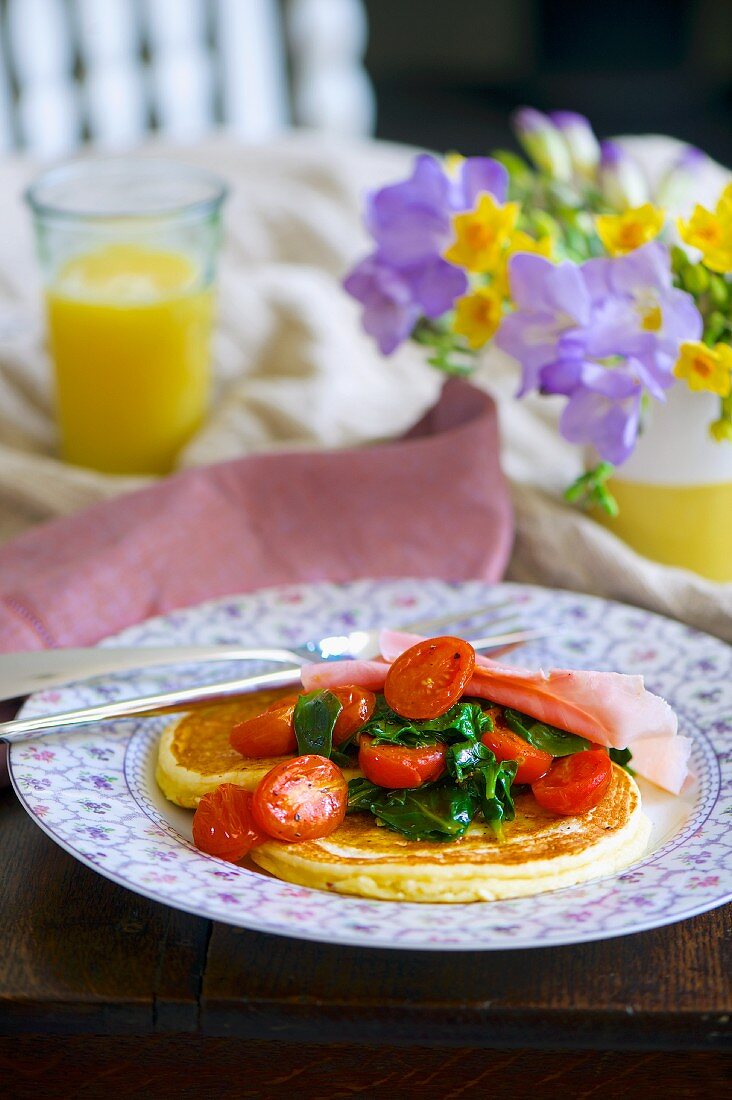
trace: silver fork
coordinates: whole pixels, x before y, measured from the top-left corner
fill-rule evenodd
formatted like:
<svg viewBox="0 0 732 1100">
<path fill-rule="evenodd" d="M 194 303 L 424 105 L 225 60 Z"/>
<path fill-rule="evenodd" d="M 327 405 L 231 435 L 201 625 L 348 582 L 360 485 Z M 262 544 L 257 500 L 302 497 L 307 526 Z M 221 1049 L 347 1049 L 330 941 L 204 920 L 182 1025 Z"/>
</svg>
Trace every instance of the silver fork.
<svg viewBox="0 0 732 1100">
<path fill-rule="evenodd" d="M 160 647 L 100 647 L 57 649 L 0 655 L 0 700 L 24 696 L 41 690 L 114 672 L 178 664 L 248 660 L 259 660 L 293 665 L 309 661 L 324 661 L 350 657 L 368 659 L 378 654 L 380 628 L 357 631 L 310 640 L 300 646 L 256 648 L 231 645 Z M 400 628 L 418 633 L 431 633 L 449 625 L 490 619 L 491 630 L 502 624 L 503 632 L 474 639 L 475 649 L 493 650 L 521 643 L 542 635 L 535 631 L 521 629 L 514 616 L 499 614 L 511 606 L 510 600 L 418 622 Z"/>
<path fill-rule="evenodd" d="M 356 656 L 364 660 L 377 654 L 380 629 L 326 637 L 289 650 L 235 649 L 240 659 L 265 660 L 298 660 L 298 664 L 272 672 L 261 673 L 241 679 L 139 697 L 28 719 L 17 719 L 0 724 L 0 739 L 12 743 L 42 734 L 52 733 L 66 727 L 84 725 L 114 718 L 136 717 L 183 709 L 194 704 L 209 703 L 259 688 L 294 684 L 298 682 L 301 660 L 305 655 L 311 662 Z M 538 630 L 515 630 L 471 640 L 474 647 L 481 651 L 511 648 L 526 641 L 545 636 L 545 632 Z M 410 624 L 415 633 L 429 632 L 502 609 L 505 604 L 469 611 L 460 616 L 452 615 Z M 179 663 L 195 651 L 187 646 L 174 650 L 157 650 L 153 664 L 160 664 L 160 654 L 168 654 L 163 663 Z M 210 657 L 212 647 L 206 647 L 207 659 L 220 660 L 222 651 L 232 652 L 234 647 L 213 647 L 217 653 Z M 145 648 L 128 652 L 135 653 L 138 661 Z M 505 622 L 505 617 L 492 622 Z M 137 664 L 123 667 L 141 667 Z"/>
</svg>

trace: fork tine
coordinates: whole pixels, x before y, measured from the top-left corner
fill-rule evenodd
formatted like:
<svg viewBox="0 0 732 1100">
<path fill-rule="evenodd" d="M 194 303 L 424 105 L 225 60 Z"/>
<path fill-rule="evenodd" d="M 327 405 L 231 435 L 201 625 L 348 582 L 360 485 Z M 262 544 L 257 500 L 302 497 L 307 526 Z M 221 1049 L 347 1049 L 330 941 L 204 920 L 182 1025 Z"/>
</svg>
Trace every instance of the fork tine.
<svg viewBox="0 0 732 1100">
<path fill-rule="evenodd" d="M 506 600 L 499 603 L 484 606 L 479 608 L 448 614 L 438 617 L 407 624 L 402 629 L 418 633 L 430 631 L 441 627 L 471 620 L 479 616 L 486 617 L 492 613 L 514 606 L 511 600 Z M 508 615 L 500 618 L 491 620 L 494 624 L 509 622 L 513 617 Z"/>
</svg>

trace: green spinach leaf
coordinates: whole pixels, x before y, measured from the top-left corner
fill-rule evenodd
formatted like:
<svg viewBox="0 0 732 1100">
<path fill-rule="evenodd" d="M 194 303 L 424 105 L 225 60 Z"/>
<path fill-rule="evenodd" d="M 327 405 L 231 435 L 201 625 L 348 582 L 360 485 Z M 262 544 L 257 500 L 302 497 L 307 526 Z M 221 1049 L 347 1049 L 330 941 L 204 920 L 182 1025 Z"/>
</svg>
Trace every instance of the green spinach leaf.
<svg viewBox="0 0 732 1100">
<path fill-rule="evenodd" d="M 558 728 L 541 722 L 510 708 L 504 708 L 505 719 L 510 728 L 536 748 L 549 753 L 555 757 L 562 757 L 591 748 L 591 742 L 577 735 L 569 733 Z"/>
<path fill-rule="evenodd" d="M 328 691 L 314 691 L 300 696 L 294 710 L 293 719 L 299 755 L 314 754 L 330 757 L 333 749 L 333 729 L 343 706 L 337 697 Z"/>
<path fill-rule="evenodd" d="M 498 763 L 493 755 L 492 761 L 485 761 L 478 766 L 473 773 L 472 778 L 481 812 L 485 820 L 492 828 L 498 839 L 502 839 L 502 827 L 504 822 L 515 820 L 515 808 L 511 788 L 518 766 L 517 761 L 503 761 Z"/>
<path fill-rule="evenodd" d="M 428 720 L 411 720 L 398 715 L 388 705 L 382 696 L 377 696 L 377 703 L 373 716 L 360 731 L 374 738 L 376 743 L 388 743 L 414 747 L 434 744 L 436 740 L 451 742 L 459 740 L 479 741 L 485 731 L 493 727 L 491 716 L 486 714 L 478 703 L 458 702 L 442 716 Z"/>
<path fill-rule="evenodd" d="M 634 770 L 628 766 L 632 758 L 632 754 L 629 748 L 620 749 L 610 748 L 608 751 L 611 760 L 615 763 L 622 767 L 632 775 L 635 775 Z"/>
<path fill-rule="evenodd" d="M 349 782 L 349 813 L 367 809 L 386 826 L 412 840 L 447 841 L 461 837 L 470 825 L 479 807 L 475 791 L 471 786 L 461 787 L 449 781 L 440 780 L 415 789 L 386 790 L 359 778 Z"/>
<path fill-rule="evenodd" d="M 451 745 L 447 751 L 446 764 L 448 773 L 460 783 L 471 776 L 476 767 L 487 761 L 495 760 L 494 754 L 480 741 L 465 740 Z"/>
</svg>

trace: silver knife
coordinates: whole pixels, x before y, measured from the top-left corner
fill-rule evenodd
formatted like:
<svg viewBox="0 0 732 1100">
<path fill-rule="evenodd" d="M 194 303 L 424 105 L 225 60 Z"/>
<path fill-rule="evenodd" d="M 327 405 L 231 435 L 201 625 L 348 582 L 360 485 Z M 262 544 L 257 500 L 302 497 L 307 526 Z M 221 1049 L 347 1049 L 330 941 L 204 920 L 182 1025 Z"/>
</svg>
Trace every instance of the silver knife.
<svg viewBox="0 0 732 1100">
<path fill-rule="evenodd" d="M 32 718 L 15 719 L 0 724 L 0 741 L 14 743 L 26 740 L 38 734 L 71 726 L 79 726 L 116 718 L 129 718 L 185 709 L 196 703 L 212 703 L 239 694 L 243 694 L 261 688 L 300 684 L 300 666 L 291 666 L 282 669 L 225 682 L 161 693 Z"/>
<path fill-rule="evenodd" d="M 293 665 L 298 656 L 290 650 L 279 648 L 255 648 L 232 645 L 201 646 L 153 647 L 100 647 L 55 649 L 0 655 L 0 701 L 24 696 L 73 681 L 116 672 L 150 666 L 178 665 L 233 660 L 259 660 Z"/>
</svg>

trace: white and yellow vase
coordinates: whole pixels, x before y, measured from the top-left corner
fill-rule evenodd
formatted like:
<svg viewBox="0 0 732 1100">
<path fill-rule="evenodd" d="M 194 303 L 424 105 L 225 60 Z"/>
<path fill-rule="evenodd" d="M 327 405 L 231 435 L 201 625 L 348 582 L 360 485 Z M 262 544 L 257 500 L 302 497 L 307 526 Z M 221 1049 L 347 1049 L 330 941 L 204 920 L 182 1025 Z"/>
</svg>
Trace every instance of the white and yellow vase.
<svg viewBox="0 0 732 1100">
<path fill-rule="evenodd" d="M 691 394 L 684 384 L 677 383 L 669 392 L 666 405 L 654 403 L 632 456 L 619 467 L 610 485 L 620 509 L 618 518 L 601 520 L 637 551 L 662 563 L 688 568 L 714 581 L 732 581 L 732 443 L 712 441 L 708 431 L 708 424 L 718 416 L 718 399 L 709 394 Z"/>
</svg>

